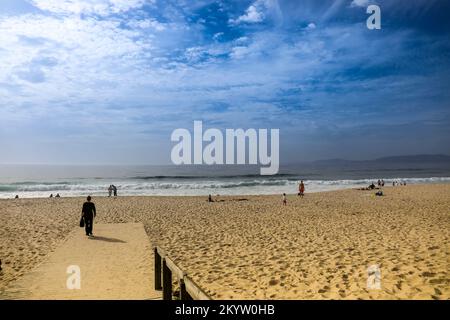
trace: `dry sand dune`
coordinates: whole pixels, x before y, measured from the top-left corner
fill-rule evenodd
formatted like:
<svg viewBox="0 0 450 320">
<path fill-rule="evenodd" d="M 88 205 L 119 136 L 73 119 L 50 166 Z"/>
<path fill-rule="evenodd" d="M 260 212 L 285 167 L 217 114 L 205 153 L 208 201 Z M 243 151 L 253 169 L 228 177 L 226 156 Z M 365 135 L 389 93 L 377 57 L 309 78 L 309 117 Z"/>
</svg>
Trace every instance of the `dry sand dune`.
<svg viewBox="0 0 450 320">
<path fill-rule="evenodd" d="M 228 299 L 412 299 L 450 299 L 449 273 L 450 185 L 416 185 L 385 188 L 385 197 L 375 197 L 371 191 L 350 190 L 309 194 L 302 198 L 292 195 L 288 195 L 288 206 L 283 206 L 279 195 L 269 196 L 220 197 L 218 202 L 208 203 L 205 197 L 140 197 L 94 198 L 98 211 L 98 223 L 142 222 L 152 243 L 162 246 L 176 262 L 191 275 L 196 282 L 215 298 Z M 78 223 L 83 199 L 77 198 L 35 199 L 0 200 L 0 258 L 3 262 L 3 270 L 0 274 L 0 298 L 2 288 L 44 260 L 44 256 L 56 248 Z M 367 289 L 367 267 L 377 264 L 381 271 L 381 290 Z"/>
</svg>

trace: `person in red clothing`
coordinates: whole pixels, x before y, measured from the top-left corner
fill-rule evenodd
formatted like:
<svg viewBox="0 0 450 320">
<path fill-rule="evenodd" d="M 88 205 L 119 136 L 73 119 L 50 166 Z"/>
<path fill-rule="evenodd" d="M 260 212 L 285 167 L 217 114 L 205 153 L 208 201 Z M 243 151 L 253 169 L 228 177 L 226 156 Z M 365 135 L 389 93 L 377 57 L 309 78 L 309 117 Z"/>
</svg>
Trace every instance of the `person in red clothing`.
<svg viewBox="0 0 450 320">
<path fill-rule="evenodd" d="M 298 195 L 303 197 L 304 196 L 305 186 L 303 180 L 302 180 L 299 185 L 299 191 Z"/>
</svg>

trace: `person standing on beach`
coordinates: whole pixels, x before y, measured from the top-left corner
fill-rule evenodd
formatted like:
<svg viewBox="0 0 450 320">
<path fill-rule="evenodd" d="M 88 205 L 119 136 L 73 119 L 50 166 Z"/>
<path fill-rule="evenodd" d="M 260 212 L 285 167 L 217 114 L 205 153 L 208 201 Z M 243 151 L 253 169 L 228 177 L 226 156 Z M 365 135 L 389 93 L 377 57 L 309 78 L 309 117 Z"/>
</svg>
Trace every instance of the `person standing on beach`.
<svg viewBox="0 0 450 320">
<path fill-rule="evenodd" d="M 282 199 L 283 201 L 283 205 L 287 205 L 286 193 L 283 193 Z"/>
<path fill-rule="evenodd" d="M 112 185 L 114 197 L 117 197 L 117 187 L 114 185 Z"/>
<path fill-rule="evenodd" d="M 84 220 L 86 234 L 87 236 L 91 236 L 93 235 L 92 230 L 93 232 L 93 221 L 96 215 L 96 210 L 95 205 L 91 200 L 91 196 L 87 196 L 87 202 L 84 203 L 82 209 L 82 217 Z"/>
<path fill-rule="evenodd" d="M 112 189 L 112 185 L 110 185 L 108 189 L 108 196 L 111 197 L 113 188 Z"/>
<path fill-rule="evenodd" d="M 299 191 L 298 195 L 303 197 L 304 195 L 305 188 L 303 180 L 302 179 L 299 185 Z"/>
</svg>

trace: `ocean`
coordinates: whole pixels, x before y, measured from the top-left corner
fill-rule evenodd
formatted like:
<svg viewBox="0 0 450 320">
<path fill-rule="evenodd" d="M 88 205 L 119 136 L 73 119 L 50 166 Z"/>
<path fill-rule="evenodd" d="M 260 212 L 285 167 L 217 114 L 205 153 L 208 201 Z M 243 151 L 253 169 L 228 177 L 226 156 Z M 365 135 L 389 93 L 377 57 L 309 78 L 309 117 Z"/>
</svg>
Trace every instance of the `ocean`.
<svg viewBox="0 0 450 320">
<path fill-rule="evenodd" d="M 259 176 L 259 166 L 100 166 L 62 166 L 40 165 L 0 165 L 0 198 L 14 198 L 15 194 L 22 198 L 48 197 L 58 193 L 63 197 L 88 196 L 107 196 L 109 185 L 114 184 L 118 189 L 118 196 L 131 195 L 136 196 L 157 195 L 161 196 L 216 195 L 296 194 L 299 181 L 304 179 L 307 193 L 352 188 L 365 187 L 372 183 L 376 184 L 378 179 L 384 179 L 386 185 L 392 185 L 392 181 L 401 181 L 407 184 L 428 183 L 450 183 L 450 163 L 397 162 L 388 163 L 372 161 L 368 162 L 330 161 L 281 166 L 279 174 L 272 176 Z"/>
</svg>

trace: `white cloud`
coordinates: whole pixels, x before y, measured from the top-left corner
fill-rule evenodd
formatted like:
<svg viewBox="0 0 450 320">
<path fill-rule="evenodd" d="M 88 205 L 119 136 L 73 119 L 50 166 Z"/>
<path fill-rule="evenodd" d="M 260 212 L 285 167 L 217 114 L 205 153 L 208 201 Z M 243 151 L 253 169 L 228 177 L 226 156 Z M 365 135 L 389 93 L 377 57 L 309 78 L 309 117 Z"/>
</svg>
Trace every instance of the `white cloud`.
<svg viewBox="0 0 450 320">
<path fill-rule="evenodd" d="M 205 48 L 201 47 L 192 47 L 186 49 L 185 54 L 186 57 L 189 61 L 194 62 L 199 61 L 206 53 Z"/>
<path fill-rule="evenodd" d="M 69 143 L 89 134 L 89 138 L 102 144 L 119 138 L 130 141 L 140 141 L 139 133 L 145 129 L 160 132 L 182 126 L 192 118 L 199 115 L 199 109 L 208 110 L 200 115 L 213 120 L 244 126 L 261 118 L 274 116 L 282 121 L 301 122 L 291 114 L 286 117 L 278 117 L 279 108 L 290 95 L 283 96 L 283 102 L 277 101 L 280 92 L 301 88 L 306 99 L 319 101 L 324 106 L 333 104 L 335 96 L 329 94 L 324 88 L 331 85 L 351 91 L 352 82 L 330 84 L 330 78 L 343 66 L 367 62 L 377 64 L 389 55 L 368 56 L 386 46 L 386 39 L 367 41 L 365 32 L 359 26 L 329 27 L 312 19 L 321 26 L 313 32 L 284 33 L 277 29 L 252 32 L 234 40 L 205 42 L 194 25 L 186 25 L 183 19 L 164 17 L 167 22 L 161 23 L 138 10 L 138 15 L 128 15 L 99 18 L 89 16 L 81 19 L 73 13 L 61 16 L 61 12 L 18 16 L 0 16 L 0 130 L 32 127 L 39 125 L 54 129 L 51 133 L 42 132 L 42 136 L 52 142 L 56 135 Z M 207 109 L 212 102 L 226 102 L 230 107 L 220 115 Z M 268 19 L 271 12 L 258 1 L 257 9 Z M 388 44 L 391 53 L 402 43 L 395 37 Z M 114 12 L 110 9 L 85 9 L 85 12 Z M 24 135 L 2 135 L 4 141 Z M 326 80 L 310 85 L 309 81 L 318 77 Z M 305 29 L 311 30 L 316 26 L 312 21 Z M 354 54 L 337 54 L 337 52 L 354 52 Z"/>
<path fill-rule="evenodd" d="M 266 1 L 264 0 L 257 0 L 247 8 L 245 14 L 240 16 L 236 19 L 230 19 L 229 22 L 236 25 L 242 23 L 258 23 L 263 21 L 265 17 L 264 11 L 266 7 Z"/>
<path fill-rule="evenodd" d="M 222 32 L 217 32 L 219 33 L 215 33 L 213 36 L 213 39 L 216 40 L 217 40 L 225 34 Z"/>
<path fill-rule="evenodd" d="M 367 7 L 369 4 L 369 0 L 353 0 L 350 6 L 353 7 Z"/>
<path fill-rule="evenodd" d="M 30 104 L 35 113 L 44 113 L 56 105 L 59 109 L 64 105 L 82 105 L 88 101 L 108 102 L 117 97 L 117 88 L 125 83 L 130 86 L 137 77 L 137 73 L 142 73 L 143 60 L 152 52 L 151 38 L 142 38 L 138 41 L 134 40 L 139 33 L 133 30 L 120 29 L 117 21 L 101 21 L 94 19 L 80 19 L 74 16 L 61 19 L 39 15 L 25 15 L 0 19 L 0 41 L 4 49 L 0 51 L 0 83 L 9 83 L 8 92 L 1 100 L 2 105 L 8 104 L 16 107 L 15 114 L 33 115 L 31 111 L 19 107 L 25 103 Z"/>
<path fill-rule="evenodd" d="M 282 13 L 279 5 L 277 0 L 256 0 L 247 8 L 244 14 L 235 19 L 229 19 L 229 25 L 238 25 L 242 23 L 253 24 L 262 22 L 267 19 L 271 19 L 277 22 L 281 22 L 282 18 Z"/>
<path fill-rule="evenodd" d="M 246 14 L 239 17 L 236 22 L 238 23 L 240 22 L 255 23 L 260 22 L 264 19 L 264 15 L 262 12 L 258 11 L 257 7 L 255 5 L 251 5 L 246 11 Z"/>
<path fill-rule="evenodd" d="M 235 59 L 240 59 L 246 56 L 250 53 L 251 53 L 251 49 L 249 47 L 243 46 L 235 46 L 237 47 L 233 47 L 231 51 L 230 56 Z"/>
<path fill-rule="evenodd" d="M 149 29 L 153 29 L 157 31 L 162 31 L 166 30 L 166 26 L 165 24 L 160 22 L 155 19 L 145 19 L 141 20 L 132 20 L 127 23 L 127 25 L 133 28 Z"/>
<path fill-rule="evenodd" d="M 104 16 L 111 14 L 125 12 L 129 10 L 141 7 L 146 3 L 153 4 L 155 0 L 30 0 L 32 4 L 42 10 L 60 14 L 96 14 Z"/>
<path fill-rule="evenodd" d="M 271 52 L 273 50 L 273 46 L 278 40 L 274 39 L 273 34 L 269 33 L 262 33 L 264 34 L 255 35 L 254 38 L 250 39 L 247 37 L 241 37 L 235 40 L 229 54 L 232 59 L 244 59 L 257 61 L 260 56 L 265 53 Z"/>
<path fill-rule="evenodd" d="M 312 23 L 309 23 L 305 29 L 307 30 L 311 30 L 316 29 L 316 24 L 311 22 Z"/>
</svg>

